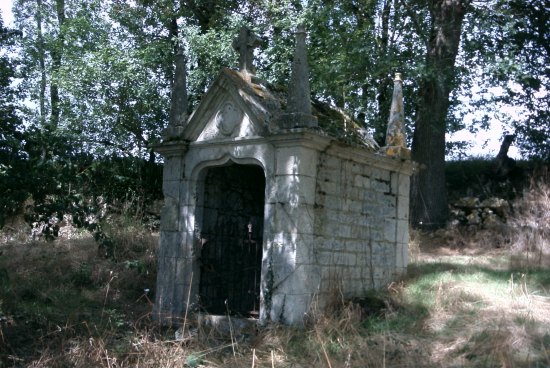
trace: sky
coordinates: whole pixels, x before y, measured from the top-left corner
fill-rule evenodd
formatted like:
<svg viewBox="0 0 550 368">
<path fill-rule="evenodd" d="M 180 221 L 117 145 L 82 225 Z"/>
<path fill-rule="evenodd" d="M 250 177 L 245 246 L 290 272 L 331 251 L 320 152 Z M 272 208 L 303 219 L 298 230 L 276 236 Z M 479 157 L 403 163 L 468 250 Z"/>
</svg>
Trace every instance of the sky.
<svg viewBox="0 0 550 368">
<path fill-rule="evenodd" d="M 0 9 L 2 13 L 2 18 L 4 22 L 4 26 L 7 26 L 12 24 L 12 20 L 13 18 L 11 10 L 12 6 L 12 0 L 0 0 Z"/>
<path fill-rule="evenodd" d="M 450 142 L 457 141 L 466 141 L 470 143 L 471 147 L 466 153 L 466 157 L 474 157 L 478 156 L 491 157 L 495 157 L 498 153 L 503 136 L 506 132 L 506 127 L 498 121 L 492 120 L 489 130 L 481 130 L 475 133 L 471 133 L 466 129 L 447 135 L 446 139 Z M 13 16 L 11 11 L 12 5 L 12 0 L 0 0 L 0 8 L 5 26 L 13 25 Z M 512 145 L 508 153 L 510 157 L 517 159 L 521 157 L 518 149 Z M 473 118 L 471 115 L 469 118 Z"/>
<path fill-rule="evenodd" d="M 479 156 L 484 157 L 494 157 L 498 154 L 503 137 L 508 133 L 505 126 L 497 122 L 492 122 L 490 130 L 480 130 L 474 133 L 470 132 L 466 129 L 461 130 L 452 134 L 447 134 L 446 140 L 449 142 L 460 141 L 467 141 L 473 145 L 466 153 L 467 158 L 469 156 L 475 157 Z M 520 159 L 521 157 L 518 147 L 511 146 L 508 152 L 508 156 L 515 159 Z"/>
</svg>

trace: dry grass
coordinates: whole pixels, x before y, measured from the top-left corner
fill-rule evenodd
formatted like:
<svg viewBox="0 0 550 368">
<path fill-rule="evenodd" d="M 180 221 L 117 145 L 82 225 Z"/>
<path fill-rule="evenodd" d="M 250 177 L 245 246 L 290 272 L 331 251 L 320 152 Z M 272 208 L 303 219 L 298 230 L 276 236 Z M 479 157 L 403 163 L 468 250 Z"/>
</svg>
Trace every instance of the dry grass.
<svg viewBox="0 0 550 368">
<path fill-rule="evenodd" d="M 421 252 L 416 263 L 411 266 L 408 278 L 399 297 L 411 304 L 419 302 L 426 307 L 427 313 L 422 325 L 422 332 L 432 337 L 431 364 L 443 366 L 494 367 L 550 367 L 550 277 L 548 257 L 550 253 L 550 194 L 549 177 L 547 173 L 532 182 L 529 191 L 513 204 L 514 214 L 504 227 L 490 229 L 454 228 L 432 233 L 416 233 L 416 242 L 420 243 Z"/>
<path fill-rule="evenodd" d="M 550 171 L 544 170 L 531 180 L 530 187 L 518 201 L 514 204 L 515 213 L 510 225 L 515 229 L 512 239 L 512 249 L 515 254 L 515 261 L 521 263 L 525 266 L 537 267 L 540 266 L 550 266 Z"/>
<path fill-rule="evenodd" d="M 0 245 L 0 366 L 19 367 L 264 367 L 327 367 L 331 368 L 376 367 L 550 367 L 550 270 L 539 255 L 546 252 L 548 235 L 542 231 L 540 241 L 520 232 L 527 224 L 548 215 L 548 187 L 538 186 L 516 206 L 517 222 L 511 221 L 508 225 L 515 230 L 507 234 L 486 229 L 471 235 L 466 228 L 434 233 L 413 233 L 411 244 L 411 263 L 406 277 L 383 290 L 373 293 L 362 300 L 343 301 L 336 289 L 329 313 L 312 306 L 305 328 L 271 325 L 249 329 L 240 328 L 234 319 L 228 333 L 212 333 L 190 315 L 185 333 L 157 326 L 150 318 L 152 293 L 146 294 L 143 289 L 154 290 L 156 266 L 155 259 L 157 239 L 125 219 L 119 219 L 104 227 L 116 244 L 116 259 L 105 259 L 97 254 L 97 245 L 89 238 L 55 242 L 9 243 Z M 538 222 L 538 229 L 546 229 L 549 223 Z"/>
<path fill-rule="evenodd" d="M 496 223 L 489 227 L 483 228 L 476 226 L 456 226 L 434 232 L 424 232 L 412 231 L 409 249 L 413 262 L 421 247 L 422 252 L 443 255 L 453 255 L 498 254 L 504 249 L 512 268 L 534 269 L 542 267 L 550 268 L 550 171 L 545 168 L 532 177 L 530 184 L 521 197 L 511 203 L 511 216 L 507 218 L 507 223 Z"/>
<path fill-rule="evenodd" d="M 363 367 L 395 366 L 413 367 L 417 364 L 409 360 L 411 356 L 422 356 L 423 361 L 429 358 L 418 338 L 411 340 L 406 334 L 390 331 L 370 333 L 365 326 L 366 314 L 358 303 L 338 303 L 330 316 L 312 308 L 312 322 L 304 330 L 278 325 L 269 325 L 245 334 L 234 329 L 235 335 L 208 334 L 193 320 L 189 321 L 189 331 L 185 337 L 176 339 L 176 331 L 159 327 L 150 318 L 151 305 L 142 290 L 154 283 L 154 276 L 129 266 L 127 261 L 114 262 L 97 256 L 97 245 L 89 238 L 79 240 L 2 245 L 3 256 L 0 266 L 8 275 L 3 286 L 1 313 L 5 318 L 0 326 L 0 360 L 4 366 L 27 367 L 63 367 L 67 366 L 122 367 Z M 150 254 L 146 251 L 133 261 L 146 262 Z M 154 269 L 154 264 L 150 264 L 147 269 Z M 386 313 L 381 310 L 378 318 Z"/>
<path fill-rule="evenodd" d="M 101 347 L 111 341 L 120 340 L 122 335 L 128 334 L 129 328 L 140 324 L 150 311 L 150 302 L 143 289 L 154 289 L 156 270 L 155 250 L 158 239 L 150 234 L 146 235 L 131 230 L 119 236 L 126 241 L 119 246 L 128 257 L 115 263 L 98 255 L 98 246 L 91 236 L 68 240 L 21 242 L 11 242 L 0 244 L 0 366 L 30 366 L 39 367 L 103 365 L 99 361 L 105 361 L 105 356 L 100 358 Z"/>
<path fill-rule="evenodd" d="M 277 325 L 268 325 L 248 334 L 218 335 L 206 333 L 193 321 L 189 321 L 189 330 L 185 338 L 175 339 L 176 331 L 159 328 L 148 318 L 152 306 L 137 292 L 125 289 L 125 282 L 118 281 L 140 276 L 137 270 L 105 260 L 98 260 L 90 243 L 80 241 L 69 244 L 37 244 L 3 246 L 4 254 L 15 254 L 10 263 L 22 279 L 67 279 L 67 273 L 72 274 L 73 285 L 48 285 L 52 281 L 44 282 L 31 296 L 23 281 L 12 287 L 24 310 L 18 315 L 9 313 L 10 323 L 3 322 L 0 349 L 0 357 L 6 366 L 35 367 L 91 366 L 102 367 L 430 367 L 466 366 L 471 367 L 542 367 L 550 364 L 550 304 L 549 281 L 537 273 L 524 273 L 503 268 L 505 254 L 468 254 L 438 255 L 421 253 L 406 279 L 371 297 L 385 306 L 376 313 L 366 313 L 360 302 L 342 302 L 328 315 L 313 308 L 311 322 L 303 329 Z M 80 275 L 79 265 L 85 263 L 91 265 L 86 273 L 91 280 L 90 284 L 80 281 L 79 293 L 74 292 L 75 274 Z M 65 304 L 61 314 L 49 309 L 50 304 L 58 308 Z M 61 295 L 78 301 L 67 304 Z M 59 257 L 53 263 L 49 256 L 52 252 Z M 36 310 L 25 304 L 30 299 Z M 28 344 L 28 349 L 21 348 L 19 344 Z M 10 282 L 16 280 L 10 271 Z"/>
<path fill-rule="evenodd" d="M 430 255 L 416 266 L 422 269 L 422 276 L 417 284 L 412 283 L 402 292 L 411 300 L 420 294 L 427 302 L 429 312 L 423 323 L 423 331 L 432 336 L 432 362 L 445 366 L 474 366 L 533 367 L 550 365 L 548 354 L 550 347 L 550 293 L 548 279 L 541 284 L 538 279 L 545 276 L 541 273 L 530 274 L 504 269 L 494 260 L 501 256 L 494 255 L 458 256 L 441 256 L 437 258 Z M 414 290 L 418 286 L 422 290 Z"/>
</svg>

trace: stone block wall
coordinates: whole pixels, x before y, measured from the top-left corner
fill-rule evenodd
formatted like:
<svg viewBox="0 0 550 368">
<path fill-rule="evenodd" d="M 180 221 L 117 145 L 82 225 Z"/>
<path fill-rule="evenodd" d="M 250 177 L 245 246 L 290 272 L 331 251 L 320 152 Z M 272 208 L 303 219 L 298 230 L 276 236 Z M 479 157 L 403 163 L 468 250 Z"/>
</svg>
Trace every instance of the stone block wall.
<svg viewBox="0 0 550 368">
<path fill-rule="evenodd" d="M 327 296 L 336 290 L 342 292 L 345 297 L 362 296 L 370 289 L 375 289 L 387 284 L 404 271 L 407 263 L 408 231 L 408 208 L 409 176 L 402 173 L 349 158 L 323 152 L 319 159 L 316 189 L 315 212 L 315 260 L 320 271 L 321 279 L 318 294 Z"/>
</svg>

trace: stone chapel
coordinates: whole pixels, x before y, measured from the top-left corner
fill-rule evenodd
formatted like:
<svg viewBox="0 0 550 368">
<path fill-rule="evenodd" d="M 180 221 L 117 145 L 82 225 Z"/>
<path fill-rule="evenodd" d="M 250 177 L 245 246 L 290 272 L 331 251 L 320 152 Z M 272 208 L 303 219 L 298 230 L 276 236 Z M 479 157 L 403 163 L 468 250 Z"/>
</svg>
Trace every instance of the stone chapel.
<svg viewBox="0 0 550 368">
<path fill-rule="evenodd" d="M 404 133 L 402 80 L 396 75 L 386 146 L 380 148 L 356 122 L 340 110 L 310 99 L 310 93 L 305 31 L 301 27 L 297 31 L 292 73 L 287 92 L 275 90 L 255 76 L 252 58 L 258 39 L 244 27 L 232 45 L 240 54 L 240 70 L 223 69 L 193 113 L 188 118 L 185 87 L 173 101 L 171 123 L 156 150 L 164 157 L 163 190 L 165 198 L 161 216 L 161 228 L 154 316 L 163 323 L 176 325 L 193 312 L 251 317 L 263 323 L 271 321 L 299 325 L 304 322 L 313 303 L 321 308 L 337 290 L 345 297 L 361 297 L 371 289 L 382 287 L 401 275 L 407 267 L 409 232 L 409 183 L 413 169 Z M 176 79 L 185 82 L 185 70 L 176 62 Z"/>
</svg>

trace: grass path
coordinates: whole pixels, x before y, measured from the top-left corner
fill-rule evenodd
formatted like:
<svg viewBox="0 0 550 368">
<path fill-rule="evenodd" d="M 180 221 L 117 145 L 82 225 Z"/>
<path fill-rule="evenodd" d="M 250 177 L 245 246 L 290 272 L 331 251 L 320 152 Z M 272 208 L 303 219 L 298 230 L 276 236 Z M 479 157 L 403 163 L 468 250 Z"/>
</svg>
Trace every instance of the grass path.
<svg viewBox="0 0 550 368">
<path fill-rule="evenodd" d="M 411 303 L 418 302 L 425 306 L 428 312 L 423 324 L 423 330 L 434 343 L 431 352 L 432 362 L 445 366 L 543 367 L 550 366 L 550 274 L 549 269 L 517 267 L 509 252 L 501 251 L 469 255 L 465 252 L 445 254 L 446 248 L 439 251 L 420 254 L 417 262 L 411 265 L 406 286 L 403 290 L 402 297 Z"/>
</svg>

